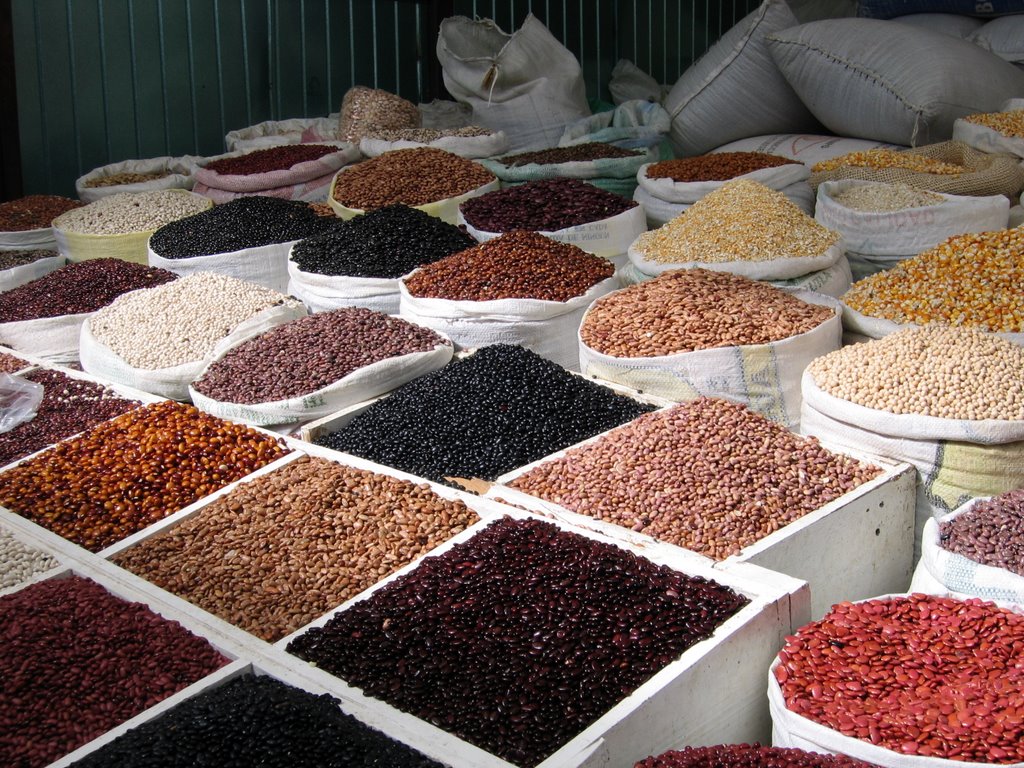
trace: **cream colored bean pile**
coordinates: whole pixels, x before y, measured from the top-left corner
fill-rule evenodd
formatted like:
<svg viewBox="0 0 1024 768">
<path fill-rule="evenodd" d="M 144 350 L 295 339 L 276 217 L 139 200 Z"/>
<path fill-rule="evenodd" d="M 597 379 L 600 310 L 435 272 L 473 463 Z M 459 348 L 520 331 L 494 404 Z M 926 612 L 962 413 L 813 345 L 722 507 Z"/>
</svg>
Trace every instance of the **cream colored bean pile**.
<svg viewBox="0 0 1024 768">
<path fill-rule="evenodd" d="M 852 186 L 832 194 L 833 201 L 849 209 L 868 212 L 887 212 L 936 205 L 944 202 L 945 198 L 936 193 L 899 184 L 871 183 Z"/>
<path fill-rule="evenodd" d="M 591 349 L 604 354 L 623 358 L 667 355 L 710 348 L 769 343 L 810 331 L 836 313 L 830 308 L 809 303 L 766 283 L 731 274 L 701 269 L 671 271 L 597 300 L 586 313 L 579 331 L 581 340 Z"/>
<path fill-rule="evenodd" d="M 0 590 L 8 588 L 22 583 L 36 575 L 59 565 L 58 561 L 49 555 L 22 542 L 8 531 L 0 529 Z"/>
<path fill-rule="evenodd" d="M 217 273 L 199 272 L 155 288 L 125 294 L 90 318 L 89 327 L 94 337 L 135 368 L 158 369 L 200 360 L 239 324 L 268 308 L 286 303 L 297 306 L 299 302 L 271 289 Z"/>
<path fill-rule="evenodd" d="M 782 193 L 750 180 L 738 179 L 728 182 L 699 200 L 681 214 L 659 228 L 640 235 L 632 246 L 648 260 L 663 263 L 713 263 L 737 261 L 769 261 L 789 257 L 818 257 L 839 240 L 840 234 L 821 225 L 805 213 Z"/>
<path fill-rule="evenodd" d="M 836 397 L 867 407 L 897 414 L 911 414 L 953 419 L 1024 420 L 1024 348 L 995 335 L 969 328 L 932 325 L 916 329 L 905 329 L 869 342 L 847 346 L 816 359 L 807 368 L 817 386 Z"/>
<path fill-rule="evenodd" d="M 127 192 L 114 194 L 67 212 L 54 219 L 53 225 L 59 229 L 79 234 L 100 235 L 114 235 L 154 231 L 170 222 L 196 214 L 208 209 L 212 203 L 206 198 L 180 190 L 156 190 L 144 192 Z"/>
</svg>

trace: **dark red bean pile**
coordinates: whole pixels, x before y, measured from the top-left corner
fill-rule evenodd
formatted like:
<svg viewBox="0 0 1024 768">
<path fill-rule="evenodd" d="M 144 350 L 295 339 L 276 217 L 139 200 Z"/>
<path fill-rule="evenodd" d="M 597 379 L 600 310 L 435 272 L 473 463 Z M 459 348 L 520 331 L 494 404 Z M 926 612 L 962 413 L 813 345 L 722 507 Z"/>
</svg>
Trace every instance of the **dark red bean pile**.
<svg viewBox="0 0 1024 768">
<path fill-rule="evenodd" d="M 253 151 L 239 156 L 215 160 L 205 165 L 206 169 L 224 175 L 250 175 L 288 169 L 299 163 L 311 161 L 339 151 L 338 147 L 309 143 L 272 147 Z"/>
<path fill-rule="evenodd" d="M 332 229 L 301 241 L 293 247 L 290 258 L 301 271 L 323 275 L 378 278 L 398 278 L 423 265 L 476 245 L 477 241 L 457 227 L 417 209 L 396 203 L 338 223 Z"/>
<path fill-rule="evenodd" d="M 593 255 L 572 244 L 559 242 L 536 232 L 516 230 L 424 266 L 404 279 L 404 285 L 412 296 L 462 301 L 481 301 L 517 298 L 564 302 L 584 294 L 596 284 L 613 276 L 616 268 L 609 260 Z"/>
<path fill-rule="evenodd" d="M 52 258 L 59 255 L 58 251 L 48 250 L 16 250 L 4 251 L 0 250 L 0 270 L 5 270 L 35 262 L 44 258 Z"/>
<path fill-rule="evenodd" d="M 0 467 L 17 460 L 101 422 L 115 417 L 138 406 L 140 402 L 121 397 L 104 385 L 72 378 L 57 370 L 39 369 L 23 375 L 22 378 L 41 384 L 44 388 L 43 398 L 34 418 L 0 435 Z"/>
<path fill-rule="evenodd" d="M 12 374 L 29 366 L 28 362 L 16 356 L 6 353 L 0 352 L 0 373 L 5 373 Z"/>
<path fill-rule="evenodd" d="M 806 625 L 788 639 L 774 672 L 789 710 L 851 737 L 904 754 L 992 764 L 1017 763 L 1024 759 L 1024 616 L 978 599 L 959 600 L 931 595 L 916 594 L 835 605 L 822 620 Z"/>
<path fill-rule="evenodd" d="M 245 196 L 213 207 L 203 212 L 174 221 L 158 229 L 150 238 L 149 245 L 154 252 L 166 259 L 188 258 L 229 252 L 298 240 L 323 232 L 334 226 L 335 219 L 320 216 L 305 202 L 262 196 Z"/>
<path fill-rule="evenodd" d="M 124 601 L 89 579 L 73 576 L 36 583 L 0 599 L 0 764 L 28 768 L 47 765 L 228 663 L 207 641 L 190 633 L 179 624 L 161 617 L 142 604 Z"/>
<path fill-rule="evenodd" d="M 822 754 L 794 748 L 767 747 L 756 744 L 731 744 L 725 745 L 694 747 L 668 751 L 657 756 L 652 756 L 636 763 L 633 768 L 871 768 L 871 764 L 847 756 Z"/>
<path fill-rule="evenodd" d="M 497 162 L 509 167 L 515 167 L 530 164 L 559 164 L 569 162 L 634 157 L 644 154 L 643 152 L 622 148 L 602 142 L 589 142 L 569 146 L 524 152 L 497 158 Z"/>
<path fill-rule="evenodd" d="M 939 543 L 942 548 L 982 564 L 1007 570 L 1024 577 L 1024 489 L 1018 489 L 975 503 L 972 507 L 955 518 L 941 523 L 939 527 Z"/>
<path fill-rule="evenodd" d="M 82 206 L 84 202 L 56 195 L 37 194 L 25 196 L 17 199 L 0 203 L 0 232 L 26 231 L 49 228 L 53 219 L 69 210 Z"/>
<path fill-rule="evenodd" d="M 169 271 L 115 258 L 100 258 L 69 264 L 42 277 L 0 294 L 0 322 L 13 322 L 75 314 L 94 312 L 109 304 L 119 296 L 130 291 L 157 286 L 174 280 L 177 276 Z"/>
<path fill-rule="evenodd" d="M 440 764 L 341 711 L 340 702 L 327 694 L 315 695 L 266 676 L 245 675 L 187 700 L 156 719 L 131 730 L 106 746 L 73 764 L 78 768 L 137 768 L 192 768 L 199 766 L 263 766 L 267 768 L 354 768 L 358 766 L 379 766 L 383 768 L 442 768 Z"/>
<path fill-rule="evenodd" d="M 674 571 L 614 547 L 564 530 L 544 521 L 503 519 L 441 555 L 426 558 L 417 568 L 292 641 L 286 650 L 374 696 L 432 723 L 518 766 L 533 766 L 547 758 L 696 642 L 711 636 L 717 627 L 749 601 L 720 584 Z"/>
<path fill-rule="evenodd" d="M 354 371 L 380 361 L 416 352 L 427 352 L 442 344 L 451 344 L 433 331 L 386 314 L 364 308 L 352 307 L 311 315 L 275 328 L 234 348 L 210 367 L 193 385 L 197 391 L 217 401 L 248 404 L 262 403 L 305 395 L 338 381 Z"/>
<path fill-rule="evenodd" d="M 611 217 L 637 206 L 637 202 L 577 179 L 559 177 L 533 181 L 499 190 L 466 201 L 460 205 L 460 210 L 466 222 L 478 230 L 486 232 L 505 232 L 515 229 L 539 231 L 554 231 Z"/>
<path fill-rule="evenodd" d="M 442 483 L 448 477 L 495 479 L 499 476 L 653 410 L 653 406 L 639 402 L 572 373 L 529 350 L 515 345 L 490 345 L 407 384 L 370 406 L 341 430 L 317 438 L 317 444 L 356 455 Z"/>
</svg>

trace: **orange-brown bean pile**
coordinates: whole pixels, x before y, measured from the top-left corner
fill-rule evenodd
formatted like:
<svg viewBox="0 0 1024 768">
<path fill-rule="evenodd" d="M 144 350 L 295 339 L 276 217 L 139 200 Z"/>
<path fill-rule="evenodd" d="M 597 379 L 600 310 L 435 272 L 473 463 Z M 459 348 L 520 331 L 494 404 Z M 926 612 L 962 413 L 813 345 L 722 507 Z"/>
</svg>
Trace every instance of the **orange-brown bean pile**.
<svg viewBox="0 0 1024 768">
<path fill-rule="evenodd" d="M 799 164 L 799 162 L 785 157 L 768 153 L 739 151 L 731 152 L 712 153 L 698 156 L 672 159 L 654 163 L 647 168 L 646 176 L 651 179 L 667 178 L 677 182 L 720 181 L 731 179 L 757 170 L 791 164 Z"/>
</svg>

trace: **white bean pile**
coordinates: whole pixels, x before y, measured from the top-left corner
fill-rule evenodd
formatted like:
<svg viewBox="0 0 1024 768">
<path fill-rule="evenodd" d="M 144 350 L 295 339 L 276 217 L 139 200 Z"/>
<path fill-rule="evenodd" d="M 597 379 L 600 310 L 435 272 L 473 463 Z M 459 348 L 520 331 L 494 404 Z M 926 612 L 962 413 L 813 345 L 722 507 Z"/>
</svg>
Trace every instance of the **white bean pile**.
<svg viewBox="0 0 1024 768">
<path fill-rule="evenodd" d="M 116 235 L 154 231 L 170 222 L 196 214 L 209 208 L 212 203 L 206 198 L 186 191 L 170 189 L 131 193 L 119 193 L 102 198 L 79 208 L 75 208 L 54 219 L 53 224 L 58 229 L 79 234 L 98 235 Z"/>
<path fill-rule="evenodd" d="M 23 583 L 37 574 L 58 566 L 58 561 L 49 555 L 22 542 L 8 531 L 0 529 L 0 589 L 5 589 Z"/>
<path fill-rule="evenodd" d="M 900 184 L 870 183 L 851 187 L 832 194 L 834 201 L 847 208 L 867 212 L 887 212 L 936 205 L 944 202 L 945 198 L 940 194 Z"/>
</svg>

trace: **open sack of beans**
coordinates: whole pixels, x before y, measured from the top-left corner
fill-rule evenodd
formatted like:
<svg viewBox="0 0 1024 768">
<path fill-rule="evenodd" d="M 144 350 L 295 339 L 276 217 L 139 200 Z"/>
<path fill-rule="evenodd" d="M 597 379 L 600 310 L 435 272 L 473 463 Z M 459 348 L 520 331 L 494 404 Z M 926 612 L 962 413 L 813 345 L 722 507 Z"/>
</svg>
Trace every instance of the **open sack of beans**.
<svg viewBox="0 0 1024 768">
<path fill-rule="evenodd" d="M 819 223 L 841 234 L 843 247 L 855 280 L 892 267 L 904 260 L 935 246 L 953 235 L 1005 228 L 1009 218 L 1009 199 L 1002 195 L 982 196 L 949 195 L 899 184 L 848 179 L 824 182 L 818 186 L 814 217 Z"/>
<path fill-rule="evenodd" d="M 373 130 L 411 129 L 419 127 L 421 123 L 421 116 L 416 105 L 397 95 L 384 90 L 358 85 L 348 89 L 343 97 L 339 113 L 338 134 L 342 140 L 358 146 L 364 134 Z"/>
<path fill-rule="evenodd" d="M 763 282 L 731 274 L 701 269 L 677 270 L 601 297 L 586 310 L 579 327 L 579 367 L 584 374 L 676 401 L 692 400 L 700 396 L 717 396 L 740 402 L 767 417 L 794 429 L 800 424 L 800 378 L 805 367 L 816 358 L 839 348 L 842 338 L 841 307 L 835 299 L 808 291 L 787 292 Z"/>
<path fill-rule="evenodd" d="M 804 749 L 763 746 L 756 744 L 721 744 L 710 746 L 693 747 L 688 746 L 678 750 L 669 750 L 637 762 L 632 768 L 764 768 L 768 766 L 772 768 L 872 768 L 871 764 L 841 755 L 830 755 Z"/>
<path fill-rule="evenodd" d="M 70 210 L 84 205 L 82 201 L 56 195 L 39 194 L 26 196 L 12 200 L 0 202 L 0 249 L 40 249 L 53 250 L 57 249 L 57 244 L 52 228 L 52 221 L 60 215 Z"/>
<path fill-rule="evenodd" d="M 368 157 L 375 157 L 389 151 L 422 147 L 430 147 L 443 150 L 467 159 L 475 159 L 495 156 L 508 150 L 509 142 L 504 132 L 472 125 L 458 127 L 442 128 L 369 129 L 359 141 L 359 147 L 362 154 Z"/>
<path fill-rule="evenodd" d="M 403 278 L 400 284 L 400 316 L 444 334 L 462 349 L 502 343 L 521 345 L 573 371 L 580 365 L 575 333 L 586 308 L 596 299 L 620 286 L 612 263 L 570 244 L 560 243 L 538 233 L 518 230 L 423 266 Z"/>
<path fill-rule="evenodd" d="M 1012 99 L 998 112 L 972 114 L 955 120 L 953 130 L 953 138 L 985 153 L 1010 155 L 1024 159 L 1024 99 Z"/>
<path fill-rule="evenodd" d="M 327 141 L 337 141 L 341 138 L 339 132 L 338 113 L 324 117 L 304 118 L 264 121 L 248 127 L 229 131 L 224 138 L 227 153 L 242 153 L 260 149 L 291 144 L 316 143 Z"/>
<path fill-rule="evenodd" d="M 118 193 L 141 192 L 169 189 L 191 189 L 194 183 L 193 172 L 198 158 L 190 156 L 174 157 L 165 156 L 145 159 L 130 159 L 95 168 L 77 179 L 75 184 L 77 196 L 84 202 L 90 203 L 107 196 Z"/>
<path fill-rule="evenodd" d="M 476 245 L 477 241 L 457 227 L 425 212 L 402 204 L 393 204 L 347 220 L 340 220 L 329 230 L 302 240 L 292 246 L 288 262 L 288 293 L 303 301 L 312 313 L 353 306 L 364 307 L 389 314 L 398 314 L 400 301 L 399 279 L 419 267 Z"/>
<path fill-rule="evenodd" d="M 0 249 L 0 294 L 39 278 L 62 267 L 67 263 L 65 257 L 56 250 L 30 249 Z"/>
<path fill-rule="evenodd" d="M 219 417 L 255 425 L 272 425 L 311 421 L 351 405 L 371 399 L 448 363 L 454 353 L 452 343 L 433 331 L 386 314 L 359 307 L 350 307 L 306 316 L 243 338 L 220 344 L 198 377 L 189 386 L 189 397 L 198 408 Z"/>
<path fill-rule="evenodd" d="M 298 301 L 273 290 L 218 273 L 204 272 L 186 276 L 164 286 L 132 292 L 118 298 L 107 307 L 89 317 L 82 326 L 80 356 L 82 369 L 101 378 L 174 400 L 188 400 L 189 385 L 218 352 L 239 340 L 307 315 L 306 307 Z"/>
</svg>

